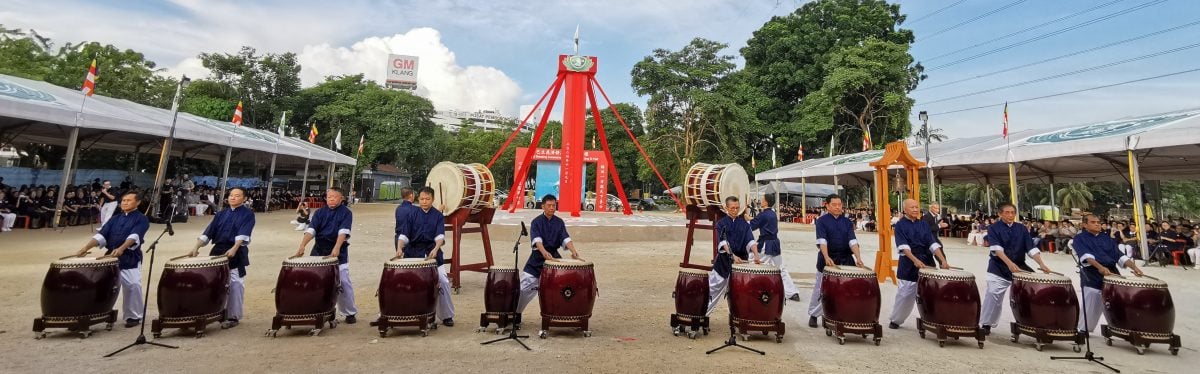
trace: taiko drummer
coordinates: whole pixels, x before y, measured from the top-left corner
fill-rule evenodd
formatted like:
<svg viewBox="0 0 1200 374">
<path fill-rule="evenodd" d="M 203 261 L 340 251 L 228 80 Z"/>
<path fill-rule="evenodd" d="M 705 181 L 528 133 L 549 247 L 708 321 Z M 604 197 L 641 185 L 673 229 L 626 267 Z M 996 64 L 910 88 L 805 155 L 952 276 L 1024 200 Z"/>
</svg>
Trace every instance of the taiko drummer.
<svg viewBox="0 0 1200 374">
<path fill-rule="evenodd" d="M 255 224 L 254 212 L 244 204 L 246 200 L 245 191 L 242 187 L 235 187 L 230 190 L 227 200 L 229 207 L 219 212 L 200 236 L 189 255 L 195 257 L 200 248 L 211 243 L 210 256 L 224 256 L 229 257 L 230 281 L 226 305 L 227 316 L 225 321 L 221 324 L 221 328 L 231 328 L 238 325 L 243 315 L 244 286 L 243 281 L 246 274 L 246 268 L 249 264 L 248 247 Z"/>
<path fill-rule="evenodd" d="M 899 280 L 899 285 L 890 319 L 889 328 L 896 329 L 907 319 L 915 304 L 917 293 L 918 270 L 932 265 L 935 257 L 945 270 L 950 267 L 941 250 L 941 246 L 936 240 L 929 228 L 921 219 L 921 211 L 918 202 L 912 199 L 908 199 L 903 202 L 904 216 L 894 226 L 895 240 L 900 257 L 897 269 L 897 276 Z"/>
<path fill-rule="evenodd" d="M 397 209 L 396 222 L 398 234 L 397 239 L 398 255 L 407 258 L 422 258 L 436 260 L 438 268 L 438 279 L 439 287 L 436 312 L 438 318 L 446 326 L 453 326 L 454 309 L 451 298 L 449 281 L 444 268 L 444 255 L 441 248 L 445 243 L 445 229 L 444 216 L 441 211 L 433 207 L 434 191 L 432 187 L 422 187 L 418 194 L 418 204 L 416 208 L 408 208 L 403 210 L 403 205 Z"/>
<path fill-rule="evenodd" d="M 105 257 L 117 257 L 120 271 L 120 282 L 123 301 L 122 311 L 125 318 L 125 327 L 137 326 L 141 322 L 144 305 L 142 294 L 140 265 L 142 261 L 141 245 L 149 228 L 149 220 L 137 208 L 140 203 L 140 196 L 135 192 L 126 192 L 120 196 L 120 212 L 116 213 L 102 227 L 99 233 L 95 234 L 76 254 L 83 258 L 93 247 L 102 247 L 106 250 Z"/>
<path fill-rule="evenodd" d="M 754 238 L 750 223 L 746 221 L 742 214 L 739 199 L 735 196 L 730 196 L 725 199 L 726 216 L 717 223 L 716 228 L 720 241 L 718 245 L 718 254 L 713 263 L 713 267 L 709 274 L 710 296 L 706 316 L 710 315 L 714 311 L 720 300 L 728 292 L 729 280 L 734 263 L 743 263 L 749 260 L 749 253 L 753 253 L 753 259 L 756 264 L 761 262 L 758 251 L 757 242 Z"/>
<path fill-rule="evenodd" d="M 1084 304 L 1080 310 L 1080 314 L 1078 329 L 1089 334 L 1095 327 L 1103 310 L 1102 290 L 1105 276 L 1119 274 L 1118 267 L 1131 268 L 1133 273 L 1139 277 L 1144 275 L 1133 259 L 1123 253 L 1119 250 L 1115 241 L 1101 231 L 1101 223 L 1097 216 L 1090 214 L 1084 217 L 1084 226 L 1085 230 L 1074 237 L 1074 247 L 1082 268 L 1080 275 L 1082 290 L 1084 294 Z"/>
<path fill-rule="evenodd" d="M 985 240 L 990 246 L 989 250 L 990 254 L 988 264 L 987 289 L 983 299 L 980 326 L 987 332 L 996 325 L 1003 308 L 1005 296 L 1013 281 L 1013 272 L 1034 271 L 1026 264 L 1025 257 L 1031 257 L 1037 262 L 1040 270 L 1046 273 L 1052 272 L 1040 255 L 1040 250 L 1034 245 L 1028 229 L 1021 223 L 1016 221 L 1016 208 L 1011 202 L 1000 203 L 999 209 L 1001 220 L 988 227 Z"/>
<path fill-rule="evenodd" d="M 827 197 L 826 202 L 827 214 L 823 215 L 816 220 L 816 232 L 817 244 L 820 250 L 816 265 L 817 269 L 808 311 L 809 317 L 809 327 L 818 327 L 817 319 L 823 315 L 822 292 L 821 288 L 824 268 L 830 265 L 864 267 L 859 246 L 854 230 L 854 224 L 844 215 L 843 202 L 840 196 L 835 194 Z"/>
<path fill-rule="evenodd" d="M 571 253 L 571 258 L 581 260 L 563 220 L 555 215 L 557 206 L 557 200 L 556 196 L 549 194 L 542 198 L 541 202 L 543 213 L 532 220 L 530 227 L 530 235 L 533 248 L 521 275 L 521 290 L 517 313 L 522 313 L 525 308 L 538 294 L 538 287 L 542 270 L 547 259 L 562 257 L 558 250 L 565 246 Z"/>
<path fill-rule="evenodd" d="M 352 284 L 349 276 L 348 253 L 350 245 L 351 229 L 353 222 L 353 212 L 344 204 L 345 198 L 340 188 L 332 187 L 327 190 L 325 197 L 327 205 L 313 213 L 298 250 L 295 254 L 296 257 L 302 256 L 309 242 L 316 240 L 311 252 L 312 256 L 334 257 L 338 259 L 338 264 L 341 289 L 337 304 L 338 310 L 344 317 L 347 324 L 355 324 L 357 312 Z"/>
</svg>

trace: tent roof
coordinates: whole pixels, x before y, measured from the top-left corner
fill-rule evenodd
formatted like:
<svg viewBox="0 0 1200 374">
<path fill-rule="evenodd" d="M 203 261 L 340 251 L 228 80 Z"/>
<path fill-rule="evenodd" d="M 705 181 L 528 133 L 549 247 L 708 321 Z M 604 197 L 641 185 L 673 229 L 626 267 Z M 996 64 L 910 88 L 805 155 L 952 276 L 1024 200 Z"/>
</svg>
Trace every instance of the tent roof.
<svg viewBox="0 0 1200 374">
<path fill-rule="evenodd" d="M 758 188 L 758 193 L 763 195 L 774 194 L 777 187 L 780 194 L 801 194 L 813 197 L 824 197 L 838 193 L 836 186 L 828 184 L 788 182 L 774 182 L 764 184 Z"/>
<path fill-rule="evenodd" d="M 171 111 L 124 100 L 95 95 L 84 102 L 81 92 L 42 82 L 0 74 L 0 131 L 19 128 L 17 139 L 54 144 L 65 144 L 67 129 L 78 125 L 81 129 L 81 145 L 125 151 L 151 146 L 170 134 Z M 179 112 L 175 136 L 180 143 L 177 150 L 181 155 L 205 159 L 219 159 L 224 153 L 220 146 L 284 156 L 283 163 L 302 163 L 304 159 L 343 164 L 356 164 L 356 159 L 316 145 L 260 130 Z"/>
<path fill-rule="evenodd" d="M 1128 181 L 1126 149 L 1137 150 L 1142 179 L 1200 179 L 1200 169 L 1194 165 L 1200 157 L 1200 109 L 1187 110 L 1081 125 L 1021 131 L 1009 134 L 1009 139 L 994 135 L 950 140 L 931 144 L 929 148 L 930 162 L 941 182 L 959 182 L 982 183 L 989 180 L 1007 181 L 1007 163 L 1011 160 L 1017 167 L 1018 180 L 1041 180 L 1047 182 L 1051 176 L 1056 182 L 1113 180 Z M 862 152 L 799 162 L 756 174 L 756 181 L 803 179 L 809 182 L 832 183 L 838 175 L 838 185 L 869 185 L 872 179 L 870 163 L 879 159 L 883 150 Z M 924 146 L 908 147 L 917 160 L 925 160 Z"/>
</svg>

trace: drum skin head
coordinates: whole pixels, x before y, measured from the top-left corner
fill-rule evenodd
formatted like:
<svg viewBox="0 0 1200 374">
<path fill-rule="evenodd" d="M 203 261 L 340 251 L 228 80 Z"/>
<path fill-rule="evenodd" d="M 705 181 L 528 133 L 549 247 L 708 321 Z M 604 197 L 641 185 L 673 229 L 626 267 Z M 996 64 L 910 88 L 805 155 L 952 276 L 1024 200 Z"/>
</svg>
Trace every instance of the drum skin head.
<svg viewBox="0 0 1200 374">
<path fill-rule="evenodd" d="M 1104 283 L 1109 284 L 1148 288 L 1168 288 L 1168 284 L 1166 282 L 1156 279 L 1145 277 L 1137 277 L 1135 276 L 1125 277 L 1118 275 L 1111 275 L 1104 277 Z"/>
<path fill-rule="evenodd" d="M 431 170 L 427 177 L 426 186 L 433 188 L 435 192 L 434 197 L 433 206 L 437 207 L 446 206 L 442 214 L 447 214 L 459 208 L 462 200 L 464 198 L 465 186 L 464 184 L 465 176 L 458 164 L 447 161 L 436 164 Z"/>
<path fill-rule="evenodd" d="M 117 264 L 117 258 L 112 257 L 108 257 L 101 259 L 97 259 L 96 257 L 86 256 L 84 257 L 71 257 L 64 259 L 60 259 L 52 262 L 50 267 L 61 268 L 96 267 L 109 266 Z"/>
<path fill-rule="evenodd" d="M 228 257 L 224 256 L 197 256 L 195 257 L 185 257 L 176 259 L 169 261 L 165 264 L 165 268 L 186 268 L 201 267 L 218 266 L 229 263 Z"/>
</svg>

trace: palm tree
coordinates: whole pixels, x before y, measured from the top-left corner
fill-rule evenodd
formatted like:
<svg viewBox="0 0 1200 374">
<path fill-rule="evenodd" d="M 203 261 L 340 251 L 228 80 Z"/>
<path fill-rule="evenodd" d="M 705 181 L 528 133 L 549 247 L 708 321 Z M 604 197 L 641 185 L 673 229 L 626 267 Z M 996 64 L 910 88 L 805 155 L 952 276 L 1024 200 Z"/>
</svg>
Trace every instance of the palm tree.
<svg viewBox="0 0 1200 374">
<path fill-rule="evenodd" d="M 950 138 L 945 134 L 941 128 L 929 128 L 929 138 L 931 143 L 936 142 L 941 142 Z M 919 128 L 914 130 L 912 136 L 914 145 L 922 145 L 925 139 L 925 135 L 923 129 Z"/>
<path fill-rule="evenodd" d="M 1092 193 L 1086 184 L 1081 182 L 1070 183 L 1063 189 L 1056 191 L 1057 201 L 1064 211 L 1069 211 L 1073 208 L 1077 208 L 1083 210 L 1090 208 L 1091 202 L 1094 198 Z"/>
<path fill-rule="evenodd" d="M 988 190 L 985 184 L 968 184 L 963 191 L 964 196 L 964 200 L 968 200 L 973 201 L 980 205 L 985 205 L 989 202 L 987 195 Z M 993 206 L 1000 203 L 1003 198 L 1003 193 L 997 188 L 993 187 L 991 190 L 991 199 L 990 201 Z M 986 206 L 982 209 L 986 212 L 987 210 Z"/>
</svg>

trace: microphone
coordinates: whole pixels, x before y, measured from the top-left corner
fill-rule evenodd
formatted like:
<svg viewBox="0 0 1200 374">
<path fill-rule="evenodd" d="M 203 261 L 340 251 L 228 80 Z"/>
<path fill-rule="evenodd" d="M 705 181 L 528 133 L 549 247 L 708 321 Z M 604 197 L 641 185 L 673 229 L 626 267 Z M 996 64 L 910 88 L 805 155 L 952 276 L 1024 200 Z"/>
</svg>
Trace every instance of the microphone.
<svg viewBox="0 0 1200 374">
<path fill-rule="evenodd" d="M 524 221 L 521 221 L 521 230 L 520 235 L 523 236 L 528 236 L 528 232 Z"/>
<path fill-rule="evenodd" d="M 175 235 L 175 233 L 173 229 L 173 226 L 170 219 L 169 218 L 166 224 L 166 227 L 169 235 L 171 236 Z"/>
</svg>

